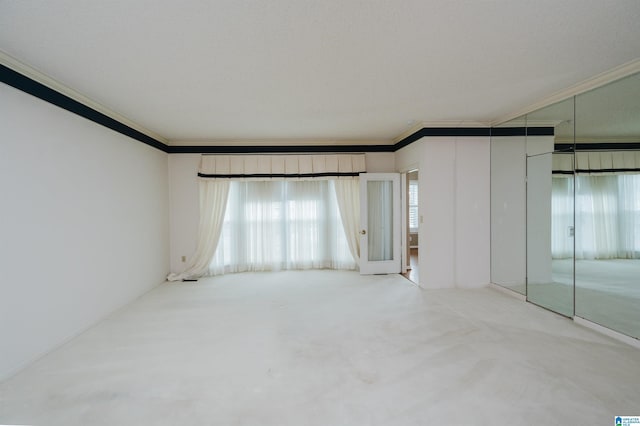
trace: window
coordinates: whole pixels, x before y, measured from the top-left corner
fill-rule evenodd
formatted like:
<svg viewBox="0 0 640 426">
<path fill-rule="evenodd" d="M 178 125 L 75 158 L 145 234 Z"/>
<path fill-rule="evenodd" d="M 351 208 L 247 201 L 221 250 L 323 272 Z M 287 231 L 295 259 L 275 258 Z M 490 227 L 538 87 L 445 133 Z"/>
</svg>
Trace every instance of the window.
<svg viewBox="0 0 640 426">
<path fill-rule="evenodd" d="M 212 275 L 230 272 L 323 268 L 342 269 L 355 269 L 356 264 L 350 252 L 341 221 L 332 181 L 321 180 L 307 181 L 253 181 L 231 182 L 227 207 L 220 241 L 209 270 Z"/>
<path fill-rule="evenodd" d="M 418 180 L 409 180 L 409 222 L 410 232 L 417 232 L 419 226 L 418 203 Z"/>
</svg>

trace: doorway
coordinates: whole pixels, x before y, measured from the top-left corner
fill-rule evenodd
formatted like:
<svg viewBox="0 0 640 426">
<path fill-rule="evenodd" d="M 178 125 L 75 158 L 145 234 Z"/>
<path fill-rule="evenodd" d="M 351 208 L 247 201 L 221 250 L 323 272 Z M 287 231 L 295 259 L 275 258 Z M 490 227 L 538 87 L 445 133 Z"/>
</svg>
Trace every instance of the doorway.
<svg viewBox="0 0 640 426">
<path fill-rule="evenodd" d="M 419 227 L 420 223 L 419 208 L 419 200 L 418 196 L 419 190 L 419 171 L 417 169 L 409 171 L 405 174 L 406 180 L 406 227 L 405 231 L 406 235 L 406 272 L 402 274 L 408 279 L 417 284 L 419 283 Z"/>
</svg>

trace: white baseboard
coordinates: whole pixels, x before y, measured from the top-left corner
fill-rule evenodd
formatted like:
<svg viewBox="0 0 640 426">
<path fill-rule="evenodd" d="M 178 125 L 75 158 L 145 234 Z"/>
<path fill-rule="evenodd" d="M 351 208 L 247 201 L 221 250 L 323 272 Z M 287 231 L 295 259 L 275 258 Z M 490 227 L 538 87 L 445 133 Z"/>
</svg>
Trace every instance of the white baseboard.
<svg viewBox="0 0 640 426">
<path fill-rule="evenodd" d="M 598 332 L 614 339 L 620 341 L 636 348 L 640 349 L 640 340 L 626 335 L 613 330 L 590 321 L 581 317 L 575 316 L 574 315 L 573 319 L 576 324 L 580 325 Z"/>
<path fill-rule="evenodd" d="M 526 302 L 526 296 L 519 293 L 506 287 L 503 287 L 499 285 L 493 283 L 489 283 L 488 287 L 520 300 Z"/>
</svg>

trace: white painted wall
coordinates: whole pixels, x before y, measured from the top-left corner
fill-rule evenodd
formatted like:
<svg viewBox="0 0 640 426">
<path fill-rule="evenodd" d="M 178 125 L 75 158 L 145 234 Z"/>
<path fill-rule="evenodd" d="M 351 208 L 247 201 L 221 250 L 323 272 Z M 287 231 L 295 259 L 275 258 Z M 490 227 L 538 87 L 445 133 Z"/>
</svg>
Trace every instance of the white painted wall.
<svg viewBox="0 0 640 426">
<path fill-rule="evenodd" d="M 0 285 L 0 380 L 7 377 L 163 281 L 168 271 L 168 178 L 166 154 L 0 83 L 0 269 L 3 275 Z"/>
<path fill-rule="evenodd" d="M 426 288 L 479 287 L 489 284 L 490 274 L 490 185 L 490 154 L 488 137 L 427 137 L 396 152 L 396 166 L 398 171 L 407 171 L 415 168 L 419 169 L 419 214 L 423 218 L 419 231 L 420 248 L 419 253 L 420 285 Z"/>
<path fill-rule="evenodd" d="M 181 260 L 181 256 L 185 256 L 187 260 L 192 256 L 196 248 L 199 217 L 199 199 L 197 175 L 201 154 L 171 154 L 169 158 L 169 183 L 170 217 L 170 267 L 172 272 L 179 273 L 184 269 L 185 264 Z"/>
<path fill-rule="evenodd" d="M 197 238 L 199 215 L 199 208 L 197 175 L 201 154 L 173 154 L 169 156 L 170 220 L 170 267 L 172 272 L 181 272 L 185 265 L 181 259 L 184 255 L 188 261 L 195 251 Z M 366 163 L 368 172 L 395 172 L 395 158 L 394 153 L 366 153 Z"/>
<path fill-rule="evenodd" d="M 456 245 L 455 257 L 456 261 L 455 280 L 457 287 L 477 287 L 487 285 L 490 281 L 490 139 L 483 137 L 477 138 L 459 138 L 456 142 L 456 201 Z"/>
<path fill-rule="evenodd" d="M 426 138 L 418 143 L 423 145 L 423 153 L 419 170 L 419 213 L 421 217 L 421 222 L 419 226 L 419 237 L 421 244 L 419 248 L 419 259 L 420 285 L 429 288 L 456 287 L 456 268 L 455 249 L 457 237 L 456 228 L 456 153 L 456 143 L 455 138 L 444 139 L 434 138 Z"/>
<path fill-rule="evenodd" d="M 396 172 L 395 161 L 395 157 L 394 153 L 390 152 L 382 152 L 378 153 L 377 152 L 373 153 L 365 153 L 367 171 L 373 173 L 392 173 Z"/>
</svg>

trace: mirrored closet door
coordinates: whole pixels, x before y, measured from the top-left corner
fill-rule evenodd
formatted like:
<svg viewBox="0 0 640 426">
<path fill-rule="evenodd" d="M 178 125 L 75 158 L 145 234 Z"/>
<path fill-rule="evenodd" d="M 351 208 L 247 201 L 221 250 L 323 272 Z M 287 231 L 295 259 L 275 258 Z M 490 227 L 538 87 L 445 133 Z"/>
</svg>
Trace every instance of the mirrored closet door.
<svg viewBox="0 0 640 426">
<path fill-rule="evenodd" d="M 530 302 L 568 317 L 579 318 L 640 340 L 640 74 L 635 74 L 520 117 L 493 129 L 491 145 L 492 175 L 492 282 L 521 294 Z M 525 131 L 520 135 L 518 130 L 522 125 Z"/>
</svg>

